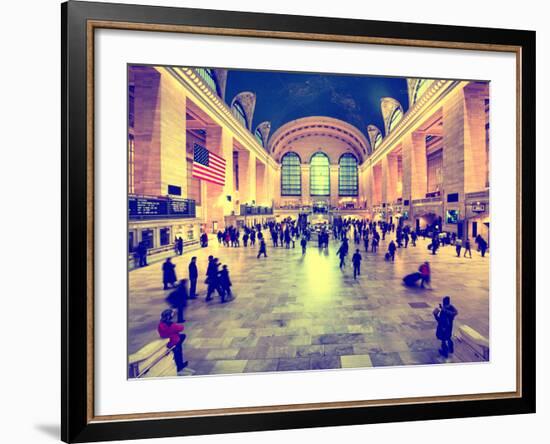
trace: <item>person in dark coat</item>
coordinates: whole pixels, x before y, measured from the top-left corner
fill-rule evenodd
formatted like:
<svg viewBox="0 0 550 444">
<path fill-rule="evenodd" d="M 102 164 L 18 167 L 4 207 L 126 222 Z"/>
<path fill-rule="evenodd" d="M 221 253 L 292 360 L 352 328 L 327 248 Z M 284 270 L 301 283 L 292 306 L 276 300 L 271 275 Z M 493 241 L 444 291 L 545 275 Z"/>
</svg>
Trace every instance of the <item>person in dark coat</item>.
<svg viewBox="0 0 550 444">
<path fill-rule="evenodd" d="M 189 298 L 194 300 L 197 296 L 196 290 L 197 286 L 198 276 L 198 269 L 196 263 L 197 258 L 196 257 L 192 257 L 191 262 L 190 262 L 188 267 L 189 273 L 190 287 L 190 291 Z"/>
<path fill-rule="evenodd" d="M 163 286 L 164 290 L 167 290 L 169 285 L 174 288 L 177 280 L 175 270 L 175 264 L 172 263 L 170 258 L 167 258 L 165 262 L 164 262 L 162 266 L 163 276 Z"/>
<path fill-rule="evenodd" d="M 459 238 L 458 237 L 455 241 L 455 248 L 457 256 L 458 257 L 460 257 L 461 253 L 462 245 L 462 240 Z"/>
<path fill-rule="evenodd" d="M 449 354 L 454 352 L 454 345 L 452 340 L 453 322 L 458 313 L 457 309 L 450 303 L 450 296 L 445 296 L 442 301 L 442 304 L 435 308 L 433 312 L 434 317 L 437 322 L 436 336 L 441 342 L 441 348 L 439 352 L 443 357 L 447 358 Z"/>
<path fill-rule="evenodd" d="M 391 262 L 395 260 L 395 256 L 396 246 L 393 240 L 391 240 L 389 245 L 388 248 L 389 257 L 391 258 Z"/>
<path fill-rule="evenodd" d="M 231 282 L 227 265 L 223 265 L 222 269 L 219 275 L 219 285 L 222 291 L 221 296 L 221 302 L 223 303 L 234 298 L 233 297 L 231 290 L 232 283 Z"/>
<path fill-rule="evenodd" d="M 302 255 L 304 255 L 306 254 L 307 242 L 306 238 L 304 237 L 303 236 L 300 242 L 302 249 Z"/>
<path fill-rule="evenodd" d="M 173 322 L 173 316 L 174 314 L 172 309 L 166 309 L 161 314 L 161 318 L 159 322 L 157 330 L 161 338 L 169 338 L 167 345 L 168 348 L 172 348 L 173 356 L 178 374 L 184 370 L 188 365 L 188 361 L 184 361 L 183 345 L 186 335 L 180 332 L 184 330 L 184 326 Z"/>
<path fill-rule="evenodd" d="M 417 235 L 416 231 L 412 231 L 410 236 L 411 238 L 411 242 L 413 247 L 417 246 L 416 245 Z"/>
<path fill-rule="evenodd" d="M 213 256 L 209 256 L 205 283 L 207 284 L 207 295 L 205 300 L 208 302 L 212 299 L 212 294 L 218 287 L 218 265 L 217 260 Z"/>
<path fill-rule="evenodd" d="M 183 244 L 183 240 L 180 236 L 176 241 L 178 253 L 179 255 L 183 255 L 183 248 L 184 248 Z"/>
<path fill-rule="evenodd" d="M 476 239 L 476 241 L 478 245 L 482 257 L 485 257 L 485 254 L 488 247 L 488 245 L 484 238 L 480 235 L 478 235 Z"/>
<path fill-rule="evenodd" d="M 360 274 L 360 268 L 362 257 L 359 251 L 359 249 L 356 249 L 356 251 L 352 257 L 353 268 L 354 274 L 354 279 L 356 279 L 358 274 L 359 276 Z"/>
<path fill-rule="evenodd" d="M 440 244 L 439 238 L 436 232 L 434 232 L 432 241 L 431 245 L 432 255 L 435 255 L 439 247 L 439 242 Z"/>
<path fill-rule="evenodd" d="M 187 281 L 186 279 L 182 279 L 174 291 L 171 292 L 166 299 L 167 302 L 172 308 L 177 310 L 177 322 L 181 323 L 185 322 L 184 315 L 188 302 Z"/>
<path fill-rule="evenodd" d="M 349 250 L 347 239 L 344 239 L 344 240 L 341 245 L 336 254 L 340 257 L 340 262 L 339 266 L 341 270 L 345 265 L 345 257 L 346 257 L 348 253 L 348 248 Z"/>
<path fill-rule="evenodd" d="M 142 241 L 138 243 L 137 252 L 139 260 L 139 267 L 143 267 L 148 265 L 147 262 L 147 244 L 143 241 Z"/>
<path fill-rule="evenodd" d="M 267 259 L 266 249 L 266 245 L 265 241 L 262 236 L 262 238 L 260 240 L 260 246 L 257 258 L 261 258 L 259 257 L 263 254 Z"/>
</svg>

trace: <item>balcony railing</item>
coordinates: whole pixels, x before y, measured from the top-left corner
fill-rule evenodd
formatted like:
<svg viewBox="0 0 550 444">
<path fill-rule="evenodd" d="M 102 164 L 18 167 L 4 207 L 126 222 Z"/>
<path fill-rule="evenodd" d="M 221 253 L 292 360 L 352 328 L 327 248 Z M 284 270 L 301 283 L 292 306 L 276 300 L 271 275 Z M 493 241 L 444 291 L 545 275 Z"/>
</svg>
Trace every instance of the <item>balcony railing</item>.
<svg viewBox="0 0 550 444">
<path fill-rule="evenodd" d="M 489 197 L 489 190 L 485 190 L 483 191 L 468 193 L 466 193 L 465 196 L 466 199 L 488 199 Z"/>
<path fill-rule="evenodd" d="M 432 197 L 420 199 L 416 199 L 412 200 L 412 204 L 414 205 L 423 204 L 437 203 L 441 203 L 441 197 L 439 196 L 437 197 Z"/>
<path fill-rule="evenodd" d="M 240 215 L 269 215 L 273 214 L 273 207 L 255 206 L 241 205 L 240 208 Z"/>
</svg>

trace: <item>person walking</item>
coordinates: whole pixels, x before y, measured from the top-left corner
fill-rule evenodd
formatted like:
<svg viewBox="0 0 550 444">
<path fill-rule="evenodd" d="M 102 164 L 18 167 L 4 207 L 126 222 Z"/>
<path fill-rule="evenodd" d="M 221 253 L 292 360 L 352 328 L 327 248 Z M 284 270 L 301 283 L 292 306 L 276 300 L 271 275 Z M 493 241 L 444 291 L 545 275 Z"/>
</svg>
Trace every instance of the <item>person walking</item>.
<svg viewBox="0 0 550 444">
<path fill-rule="evenodd" d="M 214 291 L 218 291 L 221 298 L 221 291 L 219 285 L 219 280 L 218 278 L 219 272 L 218 268 L 219 264 L 217 258 L 212 258 L 214 259 L 210 260 L 207 272 L 207 278 L 206 282 L 208 286 L 207 289 L 207 295 L 205 300 L 208 302 L 212 299 L 212 295 Z"/>
<path fill-rule="evenodd" d="M 434 233 L 431 245 L 432 255 L 435 255 L 439 246 L 439 238 L 435 232 Z"/>
<path fill-rule="evenodd" d="M 447 358 L 449 354 L 454 352 L 454 344 L 452 340 L 453 322 L 458 313 L 457 309 L 451 304 L 449 296 L 445 296 L 442 301 L 442 304 L 435 308 L 433 312 L 434 317 L 437 322 L 436 336 L 441 342 L 441 347 L 438 352 L 445 358 Z"/>
<path fill-rule="evenodd" d="M 470 260 L 472 258 L 471 245 L 469 238 L 466 238 L 465 242 L 464 243 L 464 257 L 466 257 L 466 255 L 468 252 Z"/>
<path fill-rule="evenodd" d="M 420 283 L 421 288 L 425 288 L 425 284 L 428 284 L 430 289 L 431 289 L 431 270 L 429 264 L 427 261 L 420 265 L 419 270 L 421 281 L 421 285 Z"/>
<path fill-rule="evenodd" d="M 488 247 L 488 245 L 484 238 L 480 235 L 478 235 L 477 240 L 478 246 L 481 253 L 481 256 L 484 257 Z"/>
<path fill-rule="evenodd" d="M 365 234 L 364 240 L 364 244 L 365 252 L 369 253 L 368 252 L 369 244 L 369 239 L 368 234 L 369 233 Z"/>
<path fill-rule="evenodd" d="M 147 252 L 148 252 L 147 248 L 147 244 L 143 241 L 142 241 L 138 243 L 137 252 L 139 260 L 139 267 L 143 267 L 148 265 L 147 262 Z"/>
<path fill-rule="evenodd" d="M 336 254 L 339 256 L 340 260 L 339 268 L 342 269 L 345 265 L 345 257 L 347 256 L 348 250 L 348 245 L 347 240 L 344 240 L 341 245 Z"/>
<path fill-rule="evenodd" d="M 162 266 L 163 278 L 163 289 L 167 291 L 169 284 L 173 288 L 175 288 L 175 283 L 177 280 L 175 270 L 175 264 L 171 263 L 171 258 L 167 258 L 165 262 L 164 262 Z"/>
<path fill-rule="evenodd" d="M 184 330 L 184 326 L 173 322 L 173 318 L 174 314 L 172 309 L 166 309 L 161 314 L 157 330 L 161 338 L 168 338 L 167 348 L 172 349 L 174 361 L 175 362 L 178 375 L 181 376 L 183 371 L 188 365 L 188 361 L 184 361 L 183 344 L 187 335 L 180 333 Z"/>
<path fill-rule="evenodd" d="M 188 267 L 189 275 L 190 287 L 189 298 L 192 299 L 196 299 L 197 295 L 196 288 L 197 288 L 198 274 L 198 269 L 196 264 L 197 258 L 196 256 L 192 257 Z"/>
<path fill-rule="evenodd" d="M 392 262 L 395 260 L 395 256 L 396 246 L 393 240 L 391 240 L 389 245 L 388 246 L 388 251 L 390 258 Z"/>
<path fill-rule="evenodd" d="M 356 251 L 353 256 L 352 259 L 354 275 L 354 279 L 357 279 L 357 275 L 360 275 L 360 268 L 362 257 L 359 251 L 359 249 L 356 249 Z"/>
<path fill-rule="evenodd" d="M 411 242 L 413 247 L 416 247 L 417 234 L 416 231 L 413 230 L 411 233 L 410 238 L 411 236 Z"/>
<path fill-rule="evenodd" d="M 231 282 L 227 265 L 223 265 L 219 275 L 219 284 L 222 291 L 221 296 L 221 302 L 223 303 L 234 298 L 233 297 L 231 290 L 232 283 Z"/>
<path fill-rule="evenodd" d="M 171 292 L 166 299 L 166 301 L 173 309 L 177 310 L 177 322 L 181 323 L 185 322 L 184 316 L 187 306 L 188 302 L 187 279 L 182 279 L 174 291 Z"/>
<path fill-rule="evenodd" d="M 461 253 L 462 245 L 462 241 L 460 238 L 456 238 L 455 242 L 455 246 L 457 257 L 460 257 Z"/>
<path fill-rule="evenodd" d="M 305 237 L 305 236 L 301 238 L 300 244 L 302 248 L 302 255 L 306 255 L 307 241 Z"/>
<path fill-rule="evenodd" d="M 266 249 L 266 245 L 265 241 L 262 236 L 262 238 L 260 240 L 260 246 L 259 251 L 257 256 L 258 260 L 262 254 L 267 258 Z"/>
</svg>

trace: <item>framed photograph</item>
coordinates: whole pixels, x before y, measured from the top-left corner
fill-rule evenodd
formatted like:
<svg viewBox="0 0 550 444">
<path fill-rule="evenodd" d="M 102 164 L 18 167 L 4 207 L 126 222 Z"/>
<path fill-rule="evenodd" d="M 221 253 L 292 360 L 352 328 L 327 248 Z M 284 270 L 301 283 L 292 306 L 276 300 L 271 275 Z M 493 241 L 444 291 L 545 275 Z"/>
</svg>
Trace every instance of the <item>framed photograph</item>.
<svg viewBox="0 0 550 444">
<path fill-rule="evenodd" d="M 81 442 L 526 413 L 535 412 L 535 32 L 526 31 L 68 1 L 62 5 L 62 252 L 62 440 Z"/>
</svg>

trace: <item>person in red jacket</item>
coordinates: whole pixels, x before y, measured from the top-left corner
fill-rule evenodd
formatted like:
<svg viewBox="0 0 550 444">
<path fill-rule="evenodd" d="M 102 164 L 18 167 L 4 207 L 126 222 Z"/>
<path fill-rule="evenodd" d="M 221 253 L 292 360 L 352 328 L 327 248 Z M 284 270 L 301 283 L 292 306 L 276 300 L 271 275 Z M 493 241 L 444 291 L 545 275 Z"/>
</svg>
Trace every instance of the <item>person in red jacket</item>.
<svg viewBox="0 0 550 444">
<path fill-rule="evenodd" d="M 419 271 L 421 276 L 421 287 L 425 289 L 425 284 L 428 284 L 431 289 L 431 272 L 429 264 L 430 263 L 426 261 L 419 267 Z"/>
<path fill-rule="evenodd" d="M 168 349 L 173 347 L 172 351 L 178 374 L 187 367 L 189 361 L 184 361 L 183 350 L 183 343 L 187 335 L 180 333 L 184 330 L 184 326 L 173 322 L 174 313 L 172 309 L 166 309 L 161 314 L 161 318 L 158 327 L 158 332 L 160 337 L 170 339 L 167 345 Z"/>
</svg>

